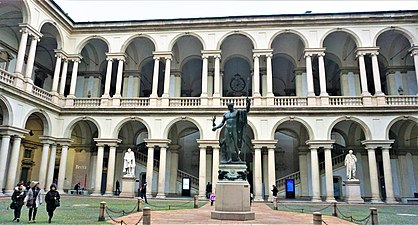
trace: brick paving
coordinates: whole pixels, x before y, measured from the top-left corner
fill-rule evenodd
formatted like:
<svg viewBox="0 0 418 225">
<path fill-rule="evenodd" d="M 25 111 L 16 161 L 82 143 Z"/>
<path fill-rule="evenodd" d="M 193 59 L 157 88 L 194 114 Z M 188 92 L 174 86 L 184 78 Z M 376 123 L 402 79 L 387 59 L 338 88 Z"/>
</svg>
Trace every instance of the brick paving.
<svg viewBox="0 0 418 225">
<path fill-rule="evenodd" d="M 158 225 L 167 224 L 224 224 L 222 225 L 231 224 L 237 225 L 240 224 L 251 224 L 255 225 L 270 224 L 312 224 L 312 214 L 299 213 L 279 211 L 273 210 L 264 203 L 254 203 L 251 210 L 254 211 L 256 219 L 251 221 L 243 221 L 217 220 L 211 219 L 211 212 L 215 207 L 208 204 L 198 209 L 184 210 L 156 211 L 151 211 L 151 224 L 160 224 Z M 142 213 L 136 213 L 123 217 L 117 218 L 118 221 L 122 220 L 129 225 L 135 224 L 142 215 Z M 354 224 L 338 218 L 330 216 L 323 216 L 322 219 L 328 224 L 336 225 L 341 224 Z"/>
</svg>

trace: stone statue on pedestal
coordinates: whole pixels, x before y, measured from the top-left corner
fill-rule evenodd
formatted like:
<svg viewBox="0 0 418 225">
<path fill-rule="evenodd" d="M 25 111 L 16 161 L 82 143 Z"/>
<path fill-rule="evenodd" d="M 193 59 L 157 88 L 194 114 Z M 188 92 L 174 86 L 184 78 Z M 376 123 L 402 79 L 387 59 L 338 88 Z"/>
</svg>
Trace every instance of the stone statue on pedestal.
<svg viewBox="0 0 418 225">
<path fill-rule="evenodd" d="M 223 116 L 222 122 L 218 125 L 215 124 L 216 117 L 212 118 L 213 126 L 212 131 L 214 131 L 225 126 L 224 136 L 220 140 L 220 148 L 222 153 L 221 163 L 232 163 L 236 162 L 241 163 L 242 161 L 240 157 L 241 150 L 243 142 L 243 137 L 244 129 L 247 124 L 247 114 L 250 110 L 251 101 L 247 96 L 246 103 L 246 110 L 236 110 L 233 103 L 228 103 L 227 106 L 229 111 L 225 112 Z M 233 158 L 233 153 L 237 157 Z"/>
<path fill-rule="evenodd" d="M 135 159 L 135 155 L 131 148 L 128 148 L 128 151 L 125 153 L 124 158 L 124 170 L 126 174 L 125 176 L 130 176 L 135 177 L 135 168 L 136 164 Z"/>
<path fill-rule="evenodd" d="M 357 159 L 355 155 L 353 154 L 353 150 L 349 150 L 349 152 L 346 156 L 345 158 L 345 162 L 346 170 L 347 180 L 355 180 L 356 169 L 356 165 Z"/>
</svg>

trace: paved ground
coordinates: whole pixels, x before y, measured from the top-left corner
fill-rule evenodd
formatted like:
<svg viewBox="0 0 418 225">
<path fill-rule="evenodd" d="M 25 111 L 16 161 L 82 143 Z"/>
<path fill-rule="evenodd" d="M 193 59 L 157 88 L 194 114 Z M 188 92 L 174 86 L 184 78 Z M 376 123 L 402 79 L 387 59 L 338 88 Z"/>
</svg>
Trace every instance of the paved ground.
<svg viewBox="0 0 418 225">
<path fill-rule="evenodd" d="M 208 204 L 198 209 L 185 210 L 155 211 L 151 212 L 151 224 L 224 224 L 255 224 L 259 225 L 264 224 L 312 224 L 312 214 L 308 214 L 289 212 L 277 211 L 273 210 L 264 203 L 254 203 L 252 209 L 255 213 L 257 219 L 250 221 L 224 221 L 210 219 L 211 211 L 215 210 L 213 205 L 212 207 Z M 136 213 L 128 216 L 117 218 L 118 221 L 122 220 L 129 225 L 136 224 L 138 220 L 142 215 L 142 213 Z M 335 217 L 327 216 L 323 216 L 323 220 L 328 224 L 336 225 L 339 224 L 354 224 Z"/>
</svg>

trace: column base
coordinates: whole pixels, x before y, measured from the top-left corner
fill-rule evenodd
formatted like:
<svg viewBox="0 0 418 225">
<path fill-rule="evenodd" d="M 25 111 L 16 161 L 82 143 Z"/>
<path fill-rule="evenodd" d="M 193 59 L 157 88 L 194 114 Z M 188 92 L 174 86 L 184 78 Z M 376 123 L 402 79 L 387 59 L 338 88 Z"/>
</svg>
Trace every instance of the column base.
<svg viewBox="0 0 418 225">
<path fill-rule="evenodd" d="M 319 197 L 312 197 L 311 202 L 322 202 L 321 198 Z"/>
<path fill-rule="evenodd" d="M 67 193 L 63 190 L 56 190 L 58 191 L 60 195 L 67 195 Z"/>
<path fill-rule="evenodd" d="M 94 192 L 89 196 L 104 196 L 99 192 Z"/>
<path fill-rule="evenodd" d="M 334 197 L 327 197 L 325 201 L 331 203 L 337 202 Z"/>
<path fill-rule="evenodd" d="M 255 196 L 254 198 L 254 202 L 264 202 L 264 200 L 262 196 Z"/>
<path fill-rule="evenodd" d="M 7 190 L 4 192 L 4 196 L 12 196 L 14 191 L 15 190 Z"/>
<path fill-rule="evenodd" d="M 156 197 L 156 198 L 161 199 L 165 199 L 166 197 L 165 193 L 158 193 Z"/>
<path fill-rule="evenodd" d="M 378 198 L 373 199 L 373 197 L 370 201 L 370 203 L 375 204 L 382 204 L 385 202 L 381 201 L 381 199 L 376 199 Z"/>
<path fill-rule="evenodd" d="M 147 193 L 146 195 L 147 199 L 153 198 L 152 194 L 151 193 Z"/>
<path fill-rule="evenodd" d="M 390 204 L 399 204 L 399 202 L 398 202 L 393 198 L 388 199 L 388 197 L 385 201 L 385 203 Z"/>
<path fill-rule="evenodd" d="M 102 196 L 114 196 L 114 193 L 112 192 L 104 192 L 106 193 Z"/>
<path fill-rule="evenodd" d="M 198 198 L 200 200 L 207 200 L 206 196 L 204 195 L 199 195 Z"/>
</svg>

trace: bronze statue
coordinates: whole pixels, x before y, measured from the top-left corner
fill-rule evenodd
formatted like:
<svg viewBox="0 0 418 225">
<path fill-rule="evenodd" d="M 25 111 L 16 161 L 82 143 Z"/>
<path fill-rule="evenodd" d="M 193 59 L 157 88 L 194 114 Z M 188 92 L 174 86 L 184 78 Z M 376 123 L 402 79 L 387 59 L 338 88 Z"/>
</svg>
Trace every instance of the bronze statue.
<svg viewBox="0 0 418 225">
<path fill-rule="evenodd" d="M 225 112 L 223 116 L 222 122 L 216 126 L 215 121 L 216 117 L 213 117 L 212 122 L 213 122 L 213 126 L 212 130 L 214 131 L 224 126 L 225 125 L 224 137 L 220 139 L 220 146 L 221 152 L 226 156 L 221 159 L 221 163 L 229 163 L 238 162 L 238 163 L 242 162 L 240 155 L 242 146 L 244 141 L 243 138 L 244 130 L 247 123 L 247 114 L 250 110 L 251 101 L 247 96 L 246 101 L 246 110 L 236 110 L 233 103 L 228 103 L 227 106 L 229 111 Z M 237 161 L 232 159 L 232 154 L 236 154 Z"/>
</svg>

